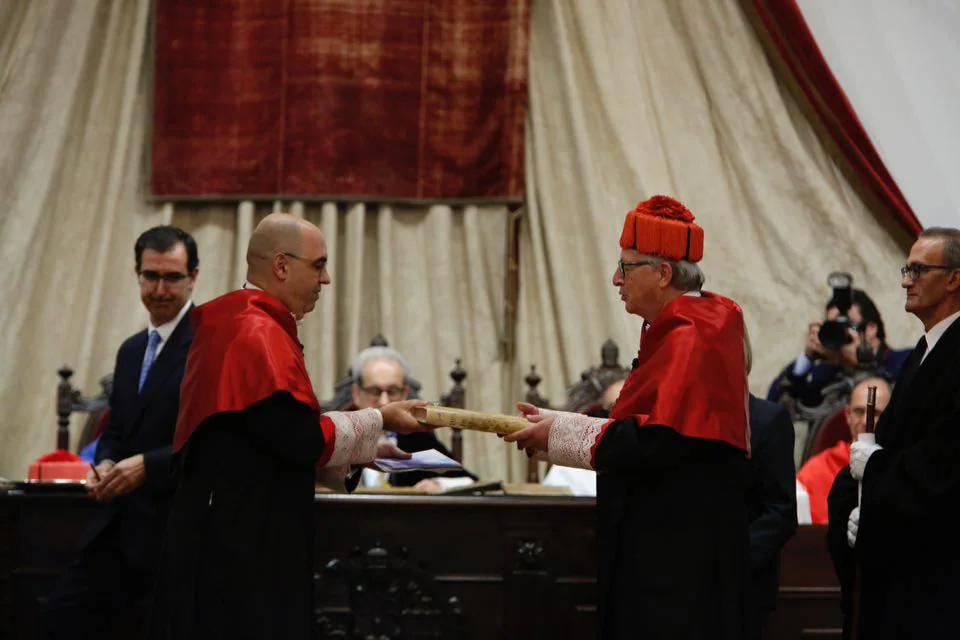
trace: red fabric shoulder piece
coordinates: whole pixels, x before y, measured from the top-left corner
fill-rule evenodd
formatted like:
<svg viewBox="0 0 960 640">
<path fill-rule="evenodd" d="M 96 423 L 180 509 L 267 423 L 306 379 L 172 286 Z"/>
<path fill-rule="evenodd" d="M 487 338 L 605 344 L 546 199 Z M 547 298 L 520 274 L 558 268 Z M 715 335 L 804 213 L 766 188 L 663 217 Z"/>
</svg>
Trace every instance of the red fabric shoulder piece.
<svg viewBox="0 0 960 640">
<path fill-rule="evenodd" d="M 198 426 L 207 418 L 219 413 L 240 411 L 279 392 L 288 392 L 294 399 L 319 412 L 319 404 L 311 385 L 298 339 L 295 320 L 288 310 L 277 300 L 265 292 L 253 290 L 238 290 L 191 310 L 190 317 L 194 332 L 180 393 L 180 406 L 173 450 L 178 451 L 184 446 Z"/>
<path fill-rule="evenodd" d="M 619 420 L 634 416 L 640 426 L 659 425 L 671 428 L 685 436 L 723 441 L 749 452 L 748 393 L 744 348 L 744 323 L 739 306 L 734 301 L 705 291 L 701 297 L 682 296 L 669 303 L 644 333 L 636 366 L 628 377 L 617 401 L 611 411 L 610 417 Z"/>
</svg>

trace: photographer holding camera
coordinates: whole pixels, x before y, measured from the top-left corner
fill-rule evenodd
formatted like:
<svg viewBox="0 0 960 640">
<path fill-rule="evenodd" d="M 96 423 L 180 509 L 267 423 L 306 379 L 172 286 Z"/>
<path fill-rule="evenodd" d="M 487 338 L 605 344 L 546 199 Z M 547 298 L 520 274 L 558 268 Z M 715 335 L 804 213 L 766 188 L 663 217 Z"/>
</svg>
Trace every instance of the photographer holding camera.
<svg viewBox="0 0 960 640">
<path fill-rule="evenodd" d="M 809 324 L 803 350 L 797 358 L 786 366 L 770 386 L 767 399 L 778 403 L 786 394 L 805 407 L 819 407 L 823 401 L 824 388 L 845 378 L 852 378 L 857 372 L 870 372 L 895 382 L 911 350 L 894 350 L 887 345 L 883 321 L 875 304 L 863 290 L 853 288 L 851 275 L 844 273 L 832 273 L 828 279 L 833 295 L 827 305 L 824 320 Z"/>
</svg>

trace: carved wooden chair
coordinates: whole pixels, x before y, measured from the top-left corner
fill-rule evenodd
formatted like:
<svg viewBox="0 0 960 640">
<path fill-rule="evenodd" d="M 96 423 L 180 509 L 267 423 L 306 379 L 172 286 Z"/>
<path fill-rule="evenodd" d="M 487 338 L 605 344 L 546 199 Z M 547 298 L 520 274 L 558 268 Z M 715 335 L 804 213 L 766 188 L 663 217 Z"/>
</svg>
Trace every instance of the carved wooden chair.
<svg viewBox="0 0 960 640">
<path fill-rule="evenodd" d="M 353 370 L 348 369 L 347 374 L 335 383 L 333 395 L 330 399 L 321 403 L 321 412 L 355 410 L 351 389 L 353 382 Z M 449 374 L 453 384 L 449 392 L 440 396 L 440 404 L 452 408 L 465 408 L 465 389 L 462 383 L 468 375 L 461 365 L 461 359 L 456 359 L 454 368 Z M 463 452 L 462 435 L 460 429 L 453 429 L 451 437 L 451 453 L 453 458 L 461 463 L 463 459 Z M 410 390 L 408 399 L 416 399 L 420 398 L 421 383 L 410 376 L 405 382 Z M 378 335 L 371 340 L 369 347 L 389 347 L 388 342 L 382 335 Z"/>
<path fill-rule="evenodd" d="M 607 339 L 601 347 L 601 364 L 582 371 L 580 380 L 567 388 L 565 404 L 557 409 L 570 412 L 587 413 L 601 408 L 600 403 L 604 391 L 611 385 L 626 378 L 631 369 L 619 365 L 619 346 L 611 339 Z M 548 400 L 536 389 L 542 381 L 534 364 L 525 379 L 527 386 L 525 401 L 541 408 L 552 408 Z M 527 466 L 527 482 L 534 483 L 539 481 L 537 460 L 530 459 Z"/>
<path fill-rule="evenodd" d="M 100 378 L 101 393 L 95 396 L 87 397 L 83 396 L 81 391 L 73 386 L 70 380 L 74 372 L 69 366 L 65 365 L 57 371 L 60 378 L 57 389 L 57 413 L 58 417 L 57 440 L 57 449 L 69 450 L 69 426 L 70 416 L 75 412 L 86 412 L 88 415 L 76 448 L 78 454 L 100 434 L 109 411 L 109 400 L 113 385 L 113 377 L 112 372 Z"/>
</svg>

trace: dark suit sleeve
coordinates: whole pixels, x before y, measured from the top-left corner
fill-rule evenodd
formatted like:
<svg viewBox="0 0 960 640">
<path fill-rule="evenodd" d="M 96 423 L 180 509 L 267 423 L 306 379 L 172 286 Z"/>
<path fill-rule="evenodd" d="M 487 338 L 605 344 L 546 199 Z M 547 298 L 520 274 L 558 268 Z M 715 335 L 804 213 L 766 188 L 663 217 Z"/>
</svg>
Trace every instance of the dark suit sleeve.
<svg viewBox="0 0 960 640">
<path fill-rule="evenodd" d="M 596 448 L 594 459 L 596 471 L 632 471 L 640 469 L 664 469 L 685 461 L 690 454 L 689 438 L 684 437 L 672 428 L 658 425 L 649 425 L 639 428 L 636 419 L 632 418 L 615 421 L 607 426 Z"/>
<path fill-rule="evenodd" d="M 785 373 L 781 372 L 771 383 L 766 397 L 767 401 L 777 403 L 780 399 L 783 392 L 782 386 Z"/>
<path fill-rule="evenodd" d="M 145 482 L 147 485 L 158 489 L 171 486 L 174 481 L 174 476 L 172 462 L 172 446 L 168 445 L 143 452 L 145 471 Z"/>
<path fill-rule="evenodd" d="M 798 376 L 793 374 L 796 358 L 786 366 L 774 380 L 768 391 L 767 401 L 778 402 L 784 393 L 810 407 L 820 405 L 823 400 L 822 392 L 824 387 L 835 381 L 840 370 L 839 366 L 818 362 L 813 362 L 811 367 L 805 374 Z"/>
<path fill-rule="evenodd" d="M 921 521 L 948 508 L 950 496 L 955 496 L 960 487 L 960 397 L 954 397 L 949 413 L 932 425 L 926 435 L 914 445 L 902 450 L 878 449 L 870 458 L 866 466 L 862 483 L 861 518 L 858 548 L 863 544 L 863 553 L 868 554 L 871 549 L 883 553 L 888 532 L 907 530 Z"/>
<path fill-rule="evenodd" d="M 117 402 L 117 386 L 116 381 L 113 386 L 109 400 L 109 417 L 98 442 L 94 458 L 95 462 L 99 464 L 105 460 L 111 460 L 118 463 L 121 459 L 119 448 L 122 437 L 122 429 L 115 408 L 119 406 Z M 123 344 L 118 351 L 114 369 L 114 381 L 119 380 L 120 362 L 124 348 Z"/>
<path fill-rule="evenodd" d="M 753 453 L 757 486 L 756 494 L 761 504 L 761 514 L 751 522 L 749 527 L 750 541 L 749 553 L 751 566 L 755 568 L 764 567 L 778 554 L 797 528 L 795 469 L 793 458 L 794 430 L 785 407 L 778 407 L 771 422 L 763 429 L 760 445 Z"/>
<path fill-rule="evenodd" d="M 314 464 L 319 460 L 325 446 L 324 435 L 319 423 L 320 417 L 317 411 L 297 401 L 287 393 L 280 392 L 245 409 L 242 423 L 248 436 L 272 456 L 291 464 Z"/>
<path fill-rule="evenodd" d="M 796 363 L 796 359 L 789 362 L 781 371 L 771 384 L 767 396 L 767 400 L 771 402 L 778 402 L 785 393 L 795 398 L 801 397 L 807 391 L 807 377 L 810 373 L 810 369 L 803 376 L 794 376 L 793 371 Z"/>
</svg>

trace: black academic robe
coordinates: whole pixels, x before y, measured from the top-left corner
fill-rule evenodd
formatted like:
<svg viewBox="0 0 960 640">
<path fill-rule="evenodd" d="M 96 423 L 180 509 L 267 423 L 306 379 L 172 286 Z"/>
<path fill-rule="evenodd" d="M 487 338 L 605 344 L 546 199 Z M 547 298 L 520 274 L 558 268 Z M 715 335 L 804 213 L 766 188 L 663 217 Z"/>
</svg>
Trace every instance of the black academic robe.
<svg viewBox="0 0 960 640">
<path fill-rule="evenodd" d="M 317 413 L 281 392 L 242 411 L 214 415 L 201 424 L 179 455 L 179 481 L 163 544 L 157 592 L 151 622 L 151 639 L 301 639 L 314 637 L 313 575 L 315 467 L 325 445 Z"/>
<path fill-rule="evenodd" d="M 724 442 L 683 436 L 673 429 L 660 426 L 639 427 L 632 417 L 609 425 L 596 448 L 599 573 L 598 594 L 598 639 L 603 640 L 635 639 L 708 640 L 740 640 L 743 631 L 748 541 L 748 528 L 745 501 L 747 462 L 744 452 Z"/>
<path fill-rule="evenodd" d="M 829 497 L 829 548 L 843 586 L 848 614 L 850 610 L 854 566 L 861 570 L 860 640 L 919 638 L 930 640 L 956 638 L 960 632 L 960 550 L 956 540 L 960 516 L 960 409 L 960 322 L 954 322 L 920 366 L 916 351 L 908 361 L 876 430 L 877 443 L 884 448 L 870 456 L 862 482 L 861 517 L 855 553 L 845 543 L 849 512 L 857 505 L 856 486 L 847 468 L 839 473 Z"/>
</svg>

